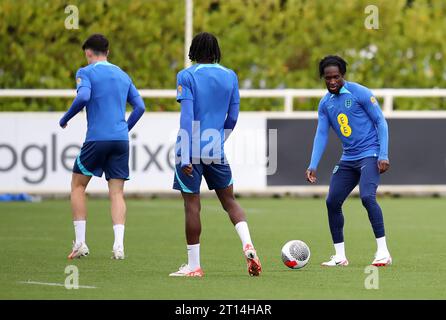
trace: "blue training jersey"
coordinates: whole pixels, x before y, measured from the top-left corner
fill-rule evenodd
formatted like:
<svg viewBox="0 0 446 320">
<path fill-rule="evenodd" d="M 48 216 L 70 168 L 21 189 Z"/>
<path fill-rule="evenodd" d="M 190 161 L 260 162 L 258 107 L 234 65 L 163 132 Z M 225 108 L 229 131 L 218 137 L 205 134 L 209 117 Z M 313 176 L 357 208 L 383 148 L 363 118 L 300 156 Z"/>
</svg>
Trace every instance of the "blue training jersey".
<svg viewBox="0 0 446 320">
<path fill-rule="evenodd" d="M 177 76 L 177 101 L 189 100 L 193 101 L 192 151 L 192 158 L 211 159 L 223 159 L 224 155 L 224 126 L 226 118 L 230 105 L 240 103 L 238 80 L 234 71 L 215 63 L 216 64 L 196 64 L 179 72 Z M 180 155 L 180 148 L 177 148 L 177 155 Z"/>
<path fill-rule="evenodd" d="M 328 137 L 328 128 L 331 126 L 341 141 L 343 146 L 343 153 L 340 161 L 351 161 L 361 159 L 367 157 L 376 157 L 380 160 L 388 160 L 388 129 L 387 124 L 377 100 L 369 89 L 357 83 L 345 81 L 343 86 L 338 94 L 332 94 L 329 92 L 321 99 L 318 110 L 318 126 L 314 142 L 311 162 L 309 169 L 317 170 L 316 169 L 326 145 Z"/>
<path fill-rule="evenodd" d="M 117 66 L 105 61 L 101 61 L 89 65 L 77 71 L 76 75 L 77 91 L 82 87 L 87 87 L 91 89 L 91 97 L 86 106 L 88 128 L 85 141 L 124 140 L 128 140 L 128 125 L 125 118 L 126 107 L 126 103 L 139 95 L 129 76 Z"/>
</svg>

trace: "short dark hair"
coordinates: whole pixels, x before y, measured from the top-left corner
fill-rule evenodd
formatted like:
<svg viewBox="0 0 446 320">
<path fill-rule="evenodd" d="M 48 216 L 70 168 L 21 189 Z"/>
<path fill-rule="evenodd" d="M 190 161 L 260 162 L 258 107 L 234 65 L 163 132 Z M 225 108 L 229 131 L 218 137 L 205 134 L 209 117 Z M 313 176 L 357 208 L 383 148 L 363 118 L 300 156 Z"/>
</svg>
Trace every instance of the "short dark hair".
<svg viewBox="0 0 446 320">
<path fill-rule="evenodd" d="M 220 62 L 221 54 L 217 38 L 213 35 L 207 32 L 203 32 L 196 35 L 193 39 L 190 48 L 189 53 L 189 57 L 191 61 L 200 62 L 204 61 L 208 61 L 214 63 Z"/>
<path fill-rule="evenodd" d="M 93 34 L 86 40 L 82 46 L 82 48 L 85 52 L 86 49 L 90 49 L 96 54 L 107 54 L 107 53 L 109 46 L 109 42 L 105 36 L 101 34 Z"/>
<path fill-rule="evenodd" d="M 334 55 L 330 55 L 325 57 L 319 62 L 319 74 L 321 78 L 324 74 L 324 71 L 326 67 L 331 66 L 337 66 L 342 75 L 346 75 L 345 74 L 347 70 L 347 63 L 345 60 L 338 56 Z"/>
</svg>

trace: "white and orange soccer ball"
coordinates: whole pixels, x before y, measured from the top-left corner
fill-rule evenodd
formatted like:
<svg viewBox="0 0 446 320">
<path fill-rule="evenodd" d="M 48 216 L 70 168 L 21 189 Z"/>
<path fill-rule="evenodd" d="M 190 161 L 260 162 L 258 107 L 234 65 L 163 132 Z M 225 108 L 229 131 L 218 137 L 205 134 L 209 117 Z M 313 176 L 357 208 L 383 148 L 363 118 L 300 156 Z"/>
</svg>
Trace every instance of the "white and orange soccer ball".
<svg viewBox="0 0 446 320">
<path fill-rule="evenodd" d="M 309 262 L 310 256 L 310 250 L 307 244 L 300 240 L 291 240 L 286 243 L 282 248 L 281 252 L 282 258 L 283 263 L 288 267 L 292 269 L 299 269 L 304 267 Z"/>
</svg>

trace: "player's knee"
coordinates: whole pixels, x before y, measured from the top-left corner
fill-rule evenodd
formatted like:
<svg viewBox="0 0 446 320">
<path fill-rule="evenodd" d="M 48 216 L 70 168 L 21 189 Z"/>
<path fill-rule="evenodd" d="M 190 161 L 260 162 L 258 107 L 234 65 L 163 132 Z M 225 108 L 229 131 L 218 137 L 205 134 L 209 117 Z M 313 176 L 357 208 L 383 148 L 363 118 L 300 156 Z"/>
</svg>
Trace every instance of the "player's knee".
<svg viewBox="0 0 446 320">
<path fill-rule="evenodd" d="M 341 208 L 343 201 L 335 197 L 328 196 L 326 200 L 326 206 L 330 213 L 332 211 L 337 211 Z"/>
<path fill-rule="evenodd" d="M 74 181 L 72 181 L 71 186 L 71 191 L 72 193 L 81 192 L 85 192 L 86 186 L 86 185 L 81 184 Z"/>
<path fill-rule="evenodd" d="M 184 205 L 185 210 L 187 214 L 196 214 L 200 213 L 201 209 L 201 205 L 198 201 L 198 203 L 192 202 L 185 202 Z"/>
<path fill-rule="evenodd" d="M 109 197 L 112 198 L 123 198 L 124 196 L 124 192 L 122 188 L 109 188 Z"/>
<path fill-rule="evenodd" d="M 237 204 L 234 199 L 230 198 L 226 198 L 225 200 L 224 198 L 222 202 L 221 200 L 221 204 L 224 210 L 229 213 L 233 208 L 237 206 Z"/>
<path fill-rule="evenodd" d="M 360 196 L 363 206 L 367 207 L 376 203 L 376 196 L 372 194 L 365 194 Z"/>
</svg>

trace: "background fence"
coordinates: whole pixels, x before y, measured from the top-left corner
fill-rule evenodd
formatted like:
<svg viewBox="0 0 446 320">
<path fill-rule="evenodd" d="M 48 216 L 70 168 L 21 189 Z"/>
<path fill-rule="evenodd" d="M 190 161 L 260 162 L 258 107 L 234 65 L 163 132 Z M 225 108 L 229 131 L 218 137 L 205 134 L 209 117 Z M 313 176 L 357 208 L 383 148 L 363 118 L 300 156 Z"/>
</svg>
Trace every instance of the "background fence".
<svg viewBox="0 0 446 320">
<path fill-rule="evenodd" d="M 321 98 L 327 91 L 323 89 L 272 89 L 268 90 L 260 89 L 254 90 L 242 89 L 240 92 L 241 98 L 281 98 L 285 101 L 283 111 L 288 114 L 294 112 L 293 102 L 295 98 Z M 446 98 L 446 89 L 432 88 L 434 89 L 371 89 L 375 96 L 382 99 L 381 105 L 384 113 L 388 115 L 394 111 L 394 99 L 398 97 L 407 98 L 424 98 L 429 97 Z M 73 98 L 76 94 L 76 90 L 64 89 L 0 89 L 0 97 L 7 98 L 46 98 L 50 97 L 67 98 Z M 143 89 L 139 91 L 143 98 L 176 98 L 176 90 Z"/>
</svg>

